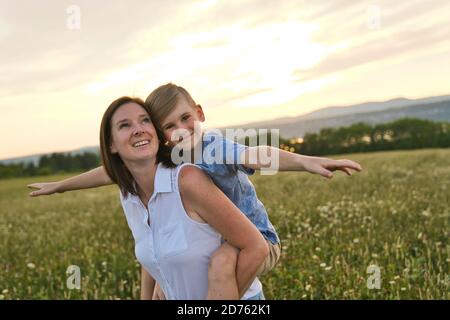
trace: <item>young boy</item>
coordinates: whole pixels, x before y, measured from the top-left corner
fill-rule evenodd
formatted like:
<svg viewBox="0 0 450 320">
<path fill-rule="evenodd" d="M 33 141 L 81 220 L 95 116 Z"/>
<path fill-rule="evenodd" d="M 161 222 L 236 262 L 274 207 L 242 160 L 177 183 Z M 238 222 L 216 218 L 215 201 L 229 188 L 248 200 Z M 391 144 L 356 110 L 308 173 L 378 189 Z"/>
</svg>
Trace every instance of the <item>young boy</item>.
<svg viewBox="0 0 450 320">
<path fill-rule="evenodd" d="M 249 277 L 239 266 L 239 251 L 225 241 L 212 257 L 208 271 L 209 286 L 207 299 L 237 299 L 242 296 L 255 277 L 270 271 L 279 259 L 281 251 L 280 241 L 263 205 L 257 197 L 255 189 L 248 177 L 256 171 L 269 167 L 273 164 L 264 162 L 258 155 L 277 156 L 278 171 L 306 171 L 319 174 L 331 179 L 333 170 L 342 170 L 351 176 L 352 170 L 361 171 L 360 165 L 350 160 L 334 160 L 323 158 L 303 156 L 267 146 L 247 147 L 224 138 L 217 134 L 204 134 L 198 124 L 205 121 L 205 116 L 200 105 L 196 104 L 189 93 L 183 88 L 170 83 L 157 88 L 146 99 L 146 106 L 161 140 L 160 151 L 162 162 L 168 166 L 173 166 L 174 155 L 183 154 L 183 161 L 193 162 L 203 169 L 232 202 L 252 221 L 267 241 L 269 248 L 269 255 L 257 271 Z M 112 183 L 102 166 L 81 175 L 54 183 L 36 183 L 28 186 L 40 189 L 29 194 L 34 196 L 87 188 L 98 187 Z M 155 288 L 155 294 L 161 298 L 162 293 Z M 195 156 L 200 149 L 200 158 Z M 202 152 L 207 149 L 213 152 Z M 193 152 L 192 156 L 185 155 Z"/>
</svg>

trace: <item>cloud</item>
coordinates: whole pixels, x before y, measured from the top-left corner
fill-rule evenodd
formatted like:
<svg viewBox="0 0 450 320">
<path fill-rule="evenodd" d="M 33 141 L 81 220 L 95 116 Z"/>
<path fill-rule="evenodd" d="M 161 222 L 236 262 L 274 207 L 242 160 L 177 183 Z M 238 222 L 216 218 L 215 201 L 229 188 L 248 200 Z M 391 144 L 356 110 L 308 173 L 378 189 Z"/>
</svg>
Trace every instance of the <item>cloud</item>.
<svg viewBox="0 0 450 320">
<path fill-rule="evenodd" d="M 356 47 L 351 47 L 341 52 L 331 55 L 318 65 L 307 71 L 300 70 L 295 72 L 298 81 L 303 81 L 322 76 L 328 74 L 338 72 L 342 72 L 348 69 L 371 63 L 377 63 L 403 55 L 410 55 L 417 51 L 423 50 L 440 43 L 450 41 L 450 29 L 442 29 L 438 30 L 434 27 L 426 27 L 399 32 L 383 39 L 379 39 L 365 43 Z"/>
</svg>

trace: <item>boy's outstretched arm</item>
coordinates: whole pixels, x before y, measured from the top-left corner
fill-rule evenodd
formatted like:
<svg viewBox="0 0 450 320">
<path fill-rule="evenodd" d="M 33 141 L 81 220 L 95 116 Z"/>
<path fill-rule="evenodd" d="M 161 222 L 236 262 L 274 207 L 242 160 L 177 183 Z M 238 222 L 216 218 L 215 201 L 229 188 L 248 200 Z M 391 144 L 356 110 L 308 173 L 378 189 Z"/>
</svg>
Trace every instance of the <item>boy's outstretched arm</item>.
<svg viewBox="0 0 450 320">
<path fill-rule="evenodd" d="M 278 157 L 278 167 L 275 169 L 282 171 L 306 171 L 312 173 L 319 174 L 327 178 L 333 178 L 333 171 L 340 170 L 344 172 L 348 175 L 352 175 L 352 170 L 361 172 L 362 168 L 358 163 L 351 160 L 344 159 L 340 160 L 335 160 L 327 158 L 319 157 L 306 156 L 290 152 L 269 146 L 248 147 L 241 155 L 241 161 L 246 167 L 257 170 L 268 168 L 273 168 L 273 161 L 276 161 L 274 157 Z"/>
<path fill-rule="evenodd" d="M 50 195 L 56 193 L 62 193 L 66 191 L 77 190 L 82 189 L 93 188 L 112 184 L 113 183 L 102 166 L 101 166 L 79 175 L 63 180 L 55 182 L 39 183 L 33 183 L 28 185 L 29 188 L 38 189 L 29 193 L 32 197 L 44 195 Z"/>
</svg>

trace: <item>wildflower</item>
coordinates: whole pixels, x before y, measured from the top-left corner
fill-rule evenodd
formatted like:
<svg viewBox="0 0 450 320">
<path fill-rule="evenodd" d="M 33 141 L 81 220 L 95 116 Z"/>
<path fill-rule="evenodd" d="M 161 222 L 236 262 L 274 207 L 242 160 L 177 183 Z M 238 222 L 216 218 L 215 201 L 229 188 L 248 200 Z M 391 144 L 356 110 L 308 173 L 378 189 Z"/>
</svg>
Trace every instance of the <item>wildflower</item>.
<svg viewBox="0 0 450 320">
<path fill-rule="evenodd" d="M 325 268 L 326 271 L 330 271 L 332 268 L 332 266 L 329 266 Z"/>
<path fill-rule="evenodd" d="M 8 289 L 5 289 L 1 292 L 4 294 L 8 294 Z"/>
<path fill-rule="evenodd" d="M 359 243 L 359 239 L 358 238 L 354 238 L 356 239 L 353 239 L 354 244 L 355 243 Z"/>
<path fill-rule="evenodd" d="M 406 291 L 406 289 L 407 288 L 403 287 L 402 286 L 401 291 Z"/>
<path fill-rule="evenodd" d="M 396 282 L 394 280 L 392 280 L 388 282 L 390 283 L 388 284 L 394 285 Z"/>
<path fill-rule="evenodd" d="M 324 267 L 322 268 L 326 267 L 326 263 L 322 263 L 321 262 L 320 267 Z"/>
<path fill-rule="evenodd" d="M 422 213 L 423 216 L 428 217 L 430 216 L 430 211 L 427 209 L 428 210 L 424 210 Z"/>
<path fill-rule="evenodd" d="M 3 294 L 2 296 L 0 293 L 0 300 L 3 300 L 5 298 Z"/>
<path fill-rule="evenodd" d="M 310 284 L 306 284 L 305 289 L 307 291 L 309 291 L 311 289 L 311 285 Z"/>
<path fill-rule="evenodd" d="M 33 263 L 28 263 L 27 266 L 29 269 L 35 269 L 35 264 Z"/>
<path fill-rule="evenodd" d="M 315 250 L 315 251 L 320 252 L 321 250 L 321 248 L 320 247 L 316 247 Z"/>
</svg>

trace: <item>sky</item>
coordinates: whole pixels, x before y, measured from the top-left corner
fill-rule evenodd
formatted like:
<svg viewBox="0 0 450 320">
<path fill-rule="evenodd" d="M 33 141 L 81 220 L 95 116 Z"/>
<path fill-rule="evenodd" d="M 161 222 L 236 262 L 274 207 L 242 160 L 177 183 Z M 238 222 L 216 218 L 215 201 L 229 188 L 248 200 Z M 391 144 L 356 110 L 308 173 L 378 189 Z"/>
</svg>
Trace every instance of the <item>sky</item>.
<svg viewBox="0 0 450 320">
<path fill-rule="evenodd" d="M 228 0 L 170 1 L 148 0 L 118 1 L 67 0 L 13 1 L 0 0 L 0 137 L 0 159 L 50 152 L 74 150 L 80 147 L 98 145 L 100 121 L 104 111 L 113 100 L 124 95 L 138 96 L 145 99 L 151 91 L 160 85 L 170 82 L 185 87 L 206 112 L 206 127 L 212 128 L 300 115 L 328 106 L 342 106 L 371 101 L 382 101 L 398 97 L 419 98 L 450 93 L 450 29 L 449 24 L 450 0 L 387 0 L 383 1 L 323 0 L 310 1 L 294 0 Z"/>
</svg>

